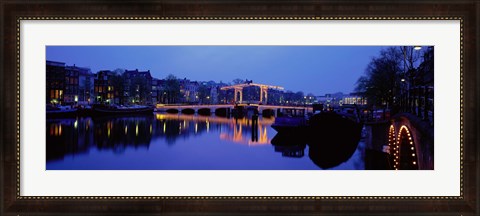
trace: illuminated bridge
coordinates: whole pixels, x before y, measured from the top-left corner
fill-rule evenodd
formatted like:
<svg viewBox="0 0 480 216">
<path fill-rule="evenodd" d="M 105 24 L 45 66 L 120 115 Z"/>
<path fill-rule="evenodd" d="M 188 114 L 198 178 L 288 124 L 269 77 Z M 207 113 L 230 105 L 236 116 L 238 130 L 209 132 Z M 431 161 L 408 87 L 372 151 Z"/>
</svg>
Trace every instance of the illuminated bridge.
<svg viewBox="0 0 480 216">
<path fill-rule="evenodd" d="M 268 100 L 268 89 L 283 90 L 284 90 L 284 88 L 280 86 L 276 86 L 263 84 L 258 84 L 250 82 L 245 83 L 233 85 L 231 86 L 225 86 L 221 88 L 221 90 L 225 90 L 234 89 L 234 102 L 237 103 L 237 102 L 242 103 L 243 101 L 243 88 L 247 87 L 254 86 L 260 87 L 260 103 L 262 103 L 266 104 Z"/>
<path fill-rule="evenodd" d="M 188 113 L 192 114 L 195 113 L 204 113 L 208 114 L 213 113 L 221 109 L 229 113 L 236 107 L 240 107 L 253 108 L 257 110 L 260 114 L 264 111 L 272 111 L 275 116 L 284 109 L 289 109 L 296 108 L 294 109 L 304 108 L 308 112 L 314 112 L 312 107 L 291 106 L 269 105 L 247 104 L 239 104 L 235 105 L 231 104 L 206 105 L 169 105 L 157 104 L 156 109 L 157 112 L 167 112 L 184 113 Z"/>
</svg>

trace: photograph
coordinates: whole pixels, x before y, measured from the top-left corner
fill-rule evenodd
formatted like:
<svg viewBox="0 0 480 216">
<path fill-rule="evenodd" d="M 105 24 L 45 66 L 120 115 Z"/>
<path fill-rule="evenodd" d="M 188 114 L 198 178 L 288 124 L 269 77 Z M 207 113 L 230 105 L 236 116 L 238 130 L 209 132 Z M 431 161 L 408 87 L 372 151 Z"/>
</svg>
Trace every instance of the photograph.
<svg viewBox="0 0 480 216">
<path fill-rule="evenodd" d="M 399 46 L 365 46 L 241 45 L 89 46 L 46 45 L 46 96 L 46 170 L 320 170 L 434 170 L 434 46 L 421 44 Z"/>
</svg>

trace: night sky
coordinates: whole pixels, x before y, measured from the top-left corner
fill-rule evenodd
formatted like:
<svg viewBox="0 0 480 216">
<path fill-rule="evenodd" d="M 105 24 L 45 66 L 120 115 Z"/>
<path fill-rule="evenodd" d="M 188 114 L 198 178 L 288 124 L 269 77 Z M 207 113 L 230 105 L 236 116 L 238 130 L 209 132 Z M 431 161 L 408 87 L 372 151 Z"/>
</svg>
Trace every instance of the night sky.
<svg viewBox="0 0 480 216">
<path fill-rule="evenodd" d="M 180 78 L 185 78 L 198 81 L 232 82 L 236 78 L 253 80 L 254 83 L 284 86 L 286 90 L 297 91 L 302 91 L 306 94 L 311 93 L 318 96 L 337 92 L 350 93 L 354 90 L 357 79 L 364 74 L 365 69 L 372 58 L 378 56 L 383 47 L 379 46 L 46 46 L 46 53 L 47 60 L 64 62 L 68 65 L 73 65 L 90 68 L 95 73 L 101 70 L 113 70 L 118 68 L 132 70 L 136 69 L 143 70 L 150 70 L 153 77 L 163 79 L 170 73 Z"/>
</svg>

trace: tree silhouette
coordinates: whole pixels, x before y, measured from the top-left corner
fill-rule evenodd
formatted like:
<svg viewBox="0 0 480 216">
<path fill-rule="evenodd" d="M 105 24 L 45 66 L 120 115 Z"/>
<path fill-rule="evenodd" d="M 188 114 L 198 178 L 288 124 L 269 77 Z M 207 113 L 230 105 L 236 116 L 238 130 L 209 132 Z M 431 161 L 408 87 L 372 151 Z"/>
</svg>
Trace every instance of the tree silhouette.
<svg viewBox="0 0 480 216">
<path fill-rule="evenodd" d="M 357 81 L 355 90 L 364 94 L 370 106 L 391 107 L 394 103 L 394 99 L 399 90 L 401 76 L 403 71 L 401 65 L 402 67 L 403 56 L 401 50 L 395 47 L 391 47 L 381 51 L 380 56 L 372 59 L 365 71 L 365 75 L 360 77 Z"/>
<path fill-rule="evenodd" d="M 165 90 L 164 92 L 166 93 L 167 103 L 175 103 L 178 99 L 180 91 L 180 84 L 176 76 L 170 74 L 166 77 L 165 84 Z"/>
<path fill-rule="evenodd" d="M 233 85 L 240 84 L 242 84 L 246 81 L 238 78 L 237 78 L 233 80 L 232 81 Z"/>
<path fill-rule="evenodd" d="M 201 83 L 197 91 L 198 92 L 198 96 L 201 104 L 204 104 L 209 102 L 210 101 L 206 98 L 210 96 L 210 87 L 209 89 L 206 85 L 202 84 Z"/>
</svg>

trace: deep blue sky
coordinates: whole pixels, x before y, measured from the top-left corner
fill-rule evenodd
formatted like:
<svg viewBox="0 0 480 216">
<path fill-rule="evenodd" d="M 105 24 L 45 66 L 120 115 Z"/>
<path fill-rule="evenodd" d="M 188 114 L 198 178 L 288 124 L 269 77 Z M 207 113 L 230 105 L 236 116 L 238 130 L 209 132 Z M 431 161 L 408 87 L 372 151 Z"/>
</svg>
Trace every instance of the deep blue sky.
<svg viewBox="0 0 480 216">
<path fill-rule="evenodd" d="M 180 78 L 202 81 L 230 82 L 236 78 L 252 80 L 257 83 L 283 86 L 286 90 L 297 91 L 319 95 L 338 92 L 348 93 L 353 92 L 357 79 L 361 76 L 372 57 L 378 56 L 381 49 L 386 47 L 376 46 L 47 46 L 46 51 L 47 60 L 64 62 L 68 65 L 76 64 L 78 66 L 91 68 L 93 73 L 102 70 L 113 70 L 117 68 L 128 69 L 150 70 L 153 77 L 164 78 L 170 73 Z"/>
</svg>

